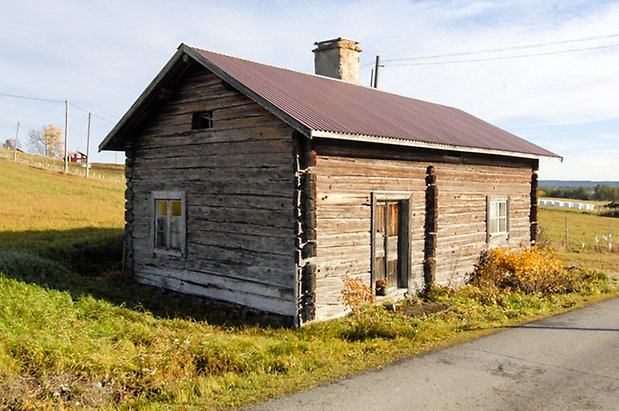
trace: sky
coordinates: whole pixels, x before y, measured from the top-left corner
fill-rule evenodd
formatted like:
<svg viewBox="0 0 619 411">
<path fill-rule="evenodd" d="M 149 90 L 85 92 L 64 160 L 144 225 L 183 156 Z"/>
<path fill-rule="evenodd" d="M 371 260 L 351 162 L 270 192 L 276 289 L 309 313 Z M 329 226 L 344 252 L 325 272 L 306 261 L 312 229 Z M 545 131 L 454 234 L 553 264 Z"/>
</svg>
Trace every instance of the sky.
<svg viewBox="0 0 619 411">
<path fill-rule="evenodd" d="M 94 162 L 123 162 L 123 153 L 97 152 L 97 147 L 182 43 L 303 72 L 313 72 L 313 42 L 339 37 L 357 40 L 361 47 L 361 83 L 368 85 L 375 56 L 379 55 L 385 66 L 380 69 L 379 89 L 410 97 L 457 107 L 562 156 L 565 160 L 541 160 L 540 179 L 619 181 L 619 0 L 530 0 L 320 1 L 62 1 L 1 0 L 0 27 L 0 140 L 13 139 L 20 121 L 19 140 L 27 148 L 28 132 L 52 123 L 64 128 L 65 100 L 69 100 L 69 149 L 86 151 L 87 113 L 93 112 L 90 155 Z M 11 97 L 7 95 L 56 100 L 44 101 Z"/>
</svg>

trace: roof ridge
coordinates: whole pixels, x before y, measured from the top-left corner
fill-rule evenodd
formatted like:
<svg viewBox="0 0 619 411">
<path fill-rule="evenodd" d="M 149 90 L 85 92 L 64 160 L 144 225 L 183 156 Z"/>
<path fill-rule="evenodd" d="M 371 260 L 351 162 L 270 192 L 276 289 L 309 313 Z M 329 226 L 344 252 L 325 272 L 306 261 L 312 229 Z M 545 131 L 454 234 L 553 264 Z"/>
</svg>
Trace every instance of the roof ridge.
<svg viewBox="0 0 619 411">
<path fill-rule="evenodd" d="M 387 94 L 401 98 L 409 99 L 421 102 L 458 110 L 461 110 L 456 107 L 434 102 L 420 99 L 368 86 L 361 84 L 355 84 L 344 80 L 322 75 L 302 71 L 267 63 L 257 61 L 240 57 L 230 54 L 212 50 L 193 45 L 182 43 L 180 47 L 184 45 L 193 49 L 215 54 L 229 58 L 231 58 L 259 65 L 303 75 L 337 82 L 339 84 L 344 84 L 349 86 L 360 87 L 374 92 Z"/>
</svg>

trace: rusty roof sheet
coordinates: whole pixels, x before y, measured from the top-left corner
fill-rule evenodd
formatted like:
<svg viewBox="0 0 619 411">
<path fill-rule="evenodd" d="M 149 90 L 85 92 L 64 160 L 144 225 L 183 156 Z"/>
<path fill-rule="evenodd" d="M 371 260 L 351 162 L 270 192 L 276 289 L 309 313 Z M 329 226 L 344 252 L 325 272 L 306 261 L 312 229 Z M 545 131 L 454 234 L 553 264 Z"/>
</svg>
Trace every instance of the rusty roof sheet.
<svg viewBox="0 0 619 411">
<path fill-rule="evenodd" d="M 406 97 L 317 75 L 307 74 L 237 58 L 193 47 L 186 47 L 198 54 L 198 60 L 226 74 L 271 105 L 312 131 L 349 135 L 353 140 L 355 136 L 370 136 L 456 148 L 469 148 L 523 154 L 546 157 L 560 157 L 555 154 L 463 111 L 455 108 Z"/>
<path fill-rule="evenodd" d="M 402 96 L 321 76 L 303 73 L 250 61 L 181 44 L 177 52 L 149 85 L 128 111 L 114 127 L 99 146 L 99 150 L 123 150 L 139 125 L 148 113 L 148 108 L 158 101 L 160 89 L 182 74 L 186 65 L 186 58 L 191 58 L 213 72 L 304 134 L 310 137 L 326 137 L 462 151 L 468 151 L 520 157 L 560 157 L 553 153 L 458 109 Z"/>
</svg>

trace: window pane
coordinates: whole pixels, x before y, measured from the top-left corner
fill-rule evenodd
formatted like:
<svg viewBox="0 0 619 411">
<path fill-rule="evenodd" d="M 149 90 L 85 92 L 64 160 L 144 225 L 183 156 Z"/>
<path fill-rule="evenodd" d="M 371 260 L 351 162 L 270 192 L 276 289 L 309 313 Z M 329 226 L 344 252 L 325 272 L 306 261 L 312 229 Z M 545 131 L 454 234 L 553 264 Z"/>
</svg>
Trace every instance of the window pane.
<svg viewBox="0 0 619 411">
<path fill-rule="evenodd" d="M 167 216 L 168 202 L 167 200 L 156 200 L 156 212 L 157 216 Z"/>
<path fill-rule="evenodd" d="M 166 248 L 168 243 L 166 225 L 167 227 L 167 215 L 160 216 L 158 215 L 156 219 L 156 247 L 161 248 Z"/>
<path fill-rule="evenodd" d="M 489 231 L 490 233 L 494 233 L 498 232 L 498 220 L 495 218 L 491 218 L 489 221 Z"/>
<path fill-rule="evenodd" d="M 170 243 L 169 247 L 173 249 L 181 249 L 182 237 L 182 218 L 178 216 L 172 216 L 171 220 L 171 224 Z"/>
<path fill-rule="evenodd" d="M 503 233 L 507 232 L 507 221 L 505 217 L 500 217 L 498 220 L 498 231 Z"/>
<path fill-rule="evenodd" d="M 175 216 L 181 216 L 182 214 L 182 205 L 181 201 L 173 200 L 175 201 L 171 201 L 172 209 L 172 215 Z"/>
<path fill-rule="evenodd" d="M 502 201 L 498 202 L 499 209 L 498 212 L 498 216 L 502 217 L 506 217 L 507 213 L 507 205 L 505 201 Z"/>
</svg>

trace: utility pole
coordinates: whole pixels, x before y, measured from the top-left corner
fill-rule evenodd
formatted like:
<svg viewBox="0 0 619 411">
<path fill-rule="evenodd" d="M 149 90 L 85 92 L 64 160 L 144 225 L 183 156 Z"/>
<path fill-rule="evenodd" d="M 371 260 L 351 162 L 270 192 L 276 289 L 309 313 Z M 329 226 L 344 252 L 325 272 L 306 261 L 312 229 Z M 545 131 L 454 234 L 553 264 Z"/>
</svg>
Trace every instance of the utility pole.
<svg viewBox="0 0 619 411">
<path fill-rule="evenodd" d="M 15 162 L 17 159 L 17 152 L 18 136 L 20 124 L 19 120 L 17 123 L 17 128 L 15 138 L 14 146 L 13 161 Z"/>
<path fill-rule="evenodd" d="M 64 152 L 64 167 L 63 169 L 64 173 L 68 173 L 68 136 L 69 114 L 69 104 L 68 100 L 69 99 L 65 100 L 65 125 Z"/>
<path fill-rule="evenodd" d="M 88 113 L 88 119 L 87 140 L 87 145 L 86 152 L 87 150 L 86 156 L 87 154 L 86 163 L 86 167 L 85 176 L 87 179 L 89 175 L 90 161 L 90 157 L 89 153 L 90 143 L 91 122 L 91 119 L 92 113 Z"/>
<path fill-rule="evenodd" d="M 374 69 L 371 69 L 370 83 L 370 87 L 374 87 Z"/>
<path fill-rule="evenodd" d="M 375 62 L 374 75 L 374 83 L 373 87 L 376 88 L 378 88 L 379 73 L 380 61 L 380 56 L 377 55 L 376 58 Z"/>
</svg>

